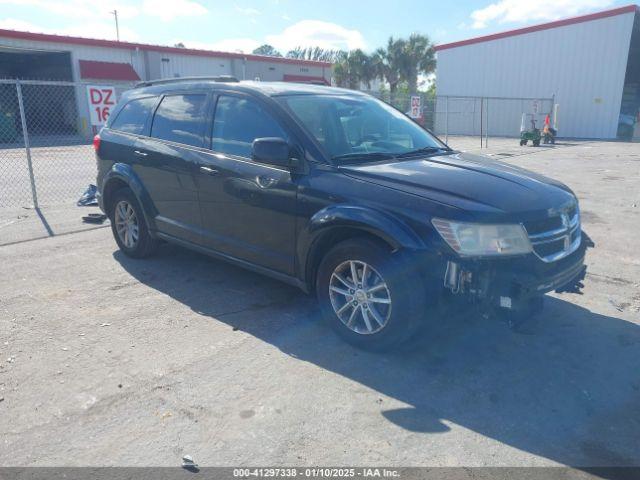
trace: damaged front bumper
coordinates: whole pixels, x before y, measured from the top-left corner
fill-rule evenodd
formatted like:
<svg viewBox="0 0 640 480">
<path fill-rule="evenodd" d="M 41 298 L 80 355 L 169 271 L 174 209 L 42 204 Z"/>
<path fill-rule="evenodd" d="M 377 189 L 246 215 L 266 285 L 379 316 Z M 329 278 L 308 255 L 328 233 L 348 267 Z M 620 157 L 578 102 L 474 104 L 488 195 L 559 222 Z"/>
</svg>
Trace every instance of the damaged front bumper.
<svg viewBox="0 0 640 480">
<path fill-rule="evenodd" d="M 579 293 L 586 273 L 585 257 L 586 249 L 594 245 L 587 235 L 583 234 L 581 245 L 574 252 L 558 261 L 549 263 L 543 262 L 533 254 L 510 258 L 472 259 L 453 258 L 446 260 L 442 275 L 444 286 L 451 294 L 448 299 L 465 299 L 473 303 L 480 303 L 490 308 L 516 312 L 521 311 L 530 311 L 532 305 L 537 304 L 534 300 L 538 299 L 544 294 L 550 291 Z"/>
</svg>

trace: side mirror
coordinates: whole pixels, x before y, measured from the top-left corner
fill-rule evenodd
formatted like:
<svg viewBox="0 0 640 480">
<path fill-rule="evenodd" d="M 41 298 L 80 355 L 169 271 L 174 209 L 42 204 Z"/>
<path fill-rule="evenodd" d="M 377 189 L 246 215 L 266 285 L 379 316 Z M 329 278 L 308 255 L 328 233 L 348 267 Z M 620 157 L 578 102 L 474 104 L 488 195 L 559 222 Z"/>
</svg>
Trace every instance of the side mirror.
<svg viewBox="0 0 640 480">
<path fill-rule="evenodd" d="M 291 164 L 290 158 L 291 150 L 290 146 L 284 139 L 276 137 L 268 137 L 264 138 L 258 138 L 253 141 L 252 146 L 252 159 L 257 162 L 281 167 L 290 168 Z"/>
</svg>

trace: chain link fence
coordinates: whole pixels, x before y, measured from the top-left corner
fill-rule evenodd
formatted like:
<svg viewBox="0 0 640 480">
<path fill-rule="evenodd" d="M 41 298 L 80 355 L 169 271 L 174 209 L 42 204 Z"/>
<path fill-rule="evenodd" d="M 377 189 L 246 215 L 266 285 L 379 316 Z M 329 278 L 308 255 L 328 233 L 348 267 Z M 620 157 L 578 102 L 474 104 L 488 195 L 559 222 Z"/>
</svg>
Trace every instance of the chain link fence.
<svg viewBox="0 0 640 480">
<path fill-rule="evenodd" d="M 424 93 L 411 94 L 399 93 L 392 95 L 388 92 L 368 92 L 414 118 L 419 123 L 435 133 L 448 143 L 450 136 L 476 137 L 480 145 L 487 146 L 491 137 L 520 137 L 523 115 L 525 115 L 525 129 L 531 128 L 531 120 L 535 121 L 537 127 L 542 128 L 546 115 L 554 116 L 554 98 L 524 98 L 453 96 L 435 96 Z M 416 108 L 417 103 L 417 111 L 412 111 L 412 107 Z"/>
<path fill-rule="evenodd" d="M 75 204 L 90 183 L 95 183 L 96 164 L 91 141 L 98 128 L 91 125 L 91 113 L 86 83 L 0 80 L 0 245 L 87 228 L 80 220 L 82 213 Z M 461 141 L 468 146 L 473 138 L 486 147 L 491 137 L 519 137 L 523 113 L 536 120 L 541 128 L 545 115 L 552 112 L 554 104 L 550 98 L 489 98 L 453 96 L 432 96 L 422 93 L 413 95 L 370 92 L 402 111 L 415 117 L 417 122 L 432 130 L 448 143 L 459 149 Z M 117 98 L 134 84 L 113 84 Z"/>
<path fill-rule="evenodd" d="M 75 203 L 90 183 L 95 183 L 96 173 L 96 164 L 92 146 L 92 139 L 97 129 L 91 124 L 86 83 L 0 80 L 0 245 L 42 236 L 48 236 L 83 227 Z M 117 97 L 133 84 L 120 84 L 115 87 Z"/>
</svg>

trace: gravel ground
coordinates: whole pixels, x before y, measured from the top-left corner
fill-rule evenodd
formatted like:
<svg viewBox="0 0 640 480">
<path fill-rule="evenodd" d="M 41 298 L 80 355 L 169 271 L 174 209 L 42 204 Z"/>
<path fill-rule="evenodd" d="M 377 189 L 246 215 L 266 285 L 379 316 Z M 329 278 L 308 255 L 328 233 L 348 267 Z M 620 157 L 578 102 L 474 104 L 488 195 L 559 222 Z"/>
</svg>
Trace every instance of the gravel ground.
<svg viewBox="0 0 640 480">
<path fill-rule="evenodd" d="M 581 200 L 584 228 L 597 244 L 589 253 L 584 295 L 549 295 L 545 312 L 518 334 L 496 320 L 485 320 L 473 312 L 462 318 L 447 318 L 412 351 L 383 355 L 366 354 L 340 342 L 319 320 L 315 302 L 289 286 L 179 248 L 166 245 L 156 258 L 136 262 L 119 254 L 107 228 L 0 247 L 0 325 L 0 466 L 177 466 L 183 454 L 191 454 L 200 465 L 334 465 L 445 466 L 640 465 L 640 243 L 640 144 L 588 143 L 526 150 L 508 143 L 493 146 L 486 152 L 516 164 L 558 178 L 573 187 Z"/>
</svg>

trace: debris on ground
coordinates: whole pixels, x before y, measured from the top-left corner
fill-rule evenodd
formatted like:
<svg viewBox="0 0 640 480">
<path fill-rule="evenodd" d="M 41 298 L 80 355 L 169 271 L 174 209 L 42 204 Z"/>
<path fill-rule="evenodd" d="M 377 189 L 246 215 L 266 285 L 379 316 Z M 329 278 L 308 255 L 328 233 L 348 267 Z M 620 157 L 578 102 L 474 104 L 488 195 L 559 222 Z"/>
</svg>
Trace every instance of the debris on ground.
<svg viewBox="0 0 640 480">
<path fill-rule="evenodd" d="M 625 308 L 629 306 L 629 304 L 625 302 L 619 302 L 610 298 L 609 297 L 608 301 L 614 308 L 620 312 L 624 312 Z"/>
<path fill-rule="evenodd" d="M 98 206 L 97 196 L 96 198 L 97 191 L 97 187 L 91 183 L 77 202 L 77 206 Z"/>
<path fill-rule="evenodd" d="M 107 218 L 107 215 L 96 213 L 91 213 L 87 215 L 82 217 L 83 222 L 88 223 L 102 224 Z"/>
<path fill-rule="evenodd" d="M 190 455 L 184 455 L 182 458 L 182 468 L 183 468 L 190 471 L 196 472 L 200 471 L 199 470 L 198 466 Z"/>
</svg>

